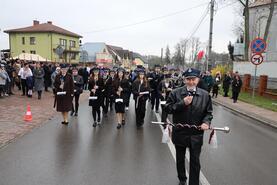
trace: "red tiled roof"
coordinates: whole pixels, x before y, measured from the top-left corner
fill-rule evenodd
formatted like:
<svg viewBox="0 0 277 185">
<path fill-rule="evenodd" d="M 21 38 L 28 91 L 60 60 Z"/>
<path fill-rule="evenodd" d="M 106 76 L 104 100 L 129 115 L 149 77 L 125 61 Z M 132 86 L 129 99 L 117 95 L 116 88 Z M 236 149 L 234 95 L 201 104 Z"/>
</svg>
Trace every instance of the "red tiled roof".
<svg viewBox="0 0 277 185">
<path fill-rule="evenodd" d="M 64 29 L 52 24 L 51 22 L 47 22 L 49 23 L 38 24 L 31 26 L 22 28 L 6 30 L 3 32 L 8 33 L 16 33 L 23 32 L 28 33 L 45 32 L 51 32 L 60 34 L 74 37 L 81 38 L 82 38 L 82 36 Z"/>
<path fill-rule="evenodd" d="M 271 0 L 257 0 L 248 7 L 252 8 L 260 6 L 267 5 L 271 3 Z M 274 0 L 274 3 L 277 3 L 277 0 Z"/>
</svg>

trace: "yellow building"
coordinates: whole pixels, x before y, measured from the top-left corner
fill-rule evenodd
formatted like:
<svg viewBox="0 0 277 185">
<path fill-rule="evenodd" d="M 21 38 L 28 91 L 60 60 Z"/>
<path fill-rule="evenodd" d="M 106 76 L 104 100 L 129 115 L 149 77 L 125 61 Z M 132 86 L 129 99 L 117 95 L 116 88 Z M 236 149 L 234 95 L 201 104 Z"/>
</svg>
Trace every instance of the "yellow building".
<svg viewBox="0 0 277 185">
<path fill-rule="evenodd" d="M 58 62 L 75 63 L 79 62 L 80 44 L 80 39 L 82 36 L 64 29 L 57 26 L 53 25 L 51 21 L 44 23 L 40 24 L 39 21 L 34 20 L 33 25 L 28 27 L 8 30 L 4 31 L 4 32 L 9 34 L 9 41 L 10 47 L 11 57 L 15 57 L 22 53 L 26 53 L 37 54 L 50 61 L 54 62 Z"/>
</svg>

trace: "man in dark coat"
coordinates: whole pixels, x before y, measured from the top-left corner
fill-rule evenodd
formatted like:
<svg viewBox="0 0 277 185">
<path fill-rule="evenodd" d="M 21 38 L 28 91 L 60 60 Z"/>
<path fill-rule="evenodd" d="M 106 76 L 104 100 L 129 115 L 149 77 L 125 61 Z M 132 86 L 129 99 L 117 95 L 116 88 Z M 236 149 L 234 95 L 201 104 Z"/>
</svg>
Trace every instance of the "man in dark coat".
<svg viewBox="0 0 277 185">
<path fill-rule="evenodd" d="M 74 92 L 75 106 L 73 106 L 73 101 L 72 104 L 72 108 L 71 115 L 72 117 L 74 113 L 74 116 L 78 116 L 79 102 L 79 98 L 80 96 L 83 92 L 83 77 L 80 75 L 78 75 L 78 70 L 75 66 L 72 71 L 73 78 L 74 84 Z"/>
<path fill-rule="evenodd" d="M 230 73 L 228 73 L 224 75 L 223 83 L 224 97 L 228 97 L 228 94 L 229 90 L 232 80 Z"/>
<path fill-rule="evenodd" d="M 51 70 L 49 67 L 47 63 L 46 62 L 43 66 L 44 74 L 45 72 L 44 79 L 44 83 L 45 91 L 48 92 L 48 87 L 52 86 L 51 85 L 51 73 L 52 75 Z"/>
<path fill-rule="evenodd" d="M 203 142 L 203 138 L 204 130 L 208 130 L 210 126 L 212 118 L 212 102 L 208 92 L 200 88 L 197 88 L 197 84 L 199 80 L 200 71 L 190 68 L 182 74 L 185 78 L 185 86 L 176 89 L 172 91 L 168 98 L 166 105 L 166 109 L 169 114 L 173 114 L 173 122 L 177 127 L 173 127 L 172 140 L 175 146 L 176 150 L 176 160 L 178 177 L 181 185 L 185 185 L 187 180 L 185 166 L 185 160 L 186 148 L 189 148 L 190 152 L 190 159 L 189 182 L 190 185 L 199 185 L 200 163 L 200 155 Z M 186 125 L 194 125 L 198 128 L 190 128 Z"/>
<path fill-rule="evenodd" d="M 154 72 L 150 75 L 149 82 L 151 90 L 151 99 L 152 111 L 155 107 L 156 112 L 158 113 L 159 109 L 160 99 L 158 88 L 159 85 L 163 78 L 163 75 L 161 73 L 161 66 L 159 65 L 155 65 L 155 72 Z"/>
</svg>

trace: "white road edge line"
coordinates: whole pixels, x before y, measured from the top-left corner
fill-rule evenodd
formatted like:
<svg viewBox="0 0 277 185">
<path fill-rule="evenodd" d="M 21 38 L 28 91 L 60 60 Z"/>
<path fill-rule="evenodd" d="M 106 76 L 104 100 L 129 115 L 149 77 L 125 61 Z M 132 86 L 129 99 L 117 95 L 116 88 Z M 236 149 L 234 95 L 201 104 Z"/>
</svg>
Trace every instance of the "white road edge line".
<svg viewBox="0 0 277 185">
<path fill-rule="evenodd" d="M 175 155 L 176 153 L 174 145 L 170 139 L 170 142 L 168 143 L 167 144 L 173 157 L 175 162 L 176 162 L 176 155 Z M 204 175 L 202 171 L 200 171 L 200 181 L 202 185 L 210 185 L 210 184 L 207 179 Z M 161 121 L 161 117 L 159 113 L 155 113 L 157 120 L 157 121 Z M 186 158 L 188 162 L 189 160 L 189 154 L 187 150 L 186 152 Z M 187 177 L 189 177 L 187 169 L 186 168 L 186 173 Z M 160 125 L 161 130 L 164 128 Z"/>
</svg>

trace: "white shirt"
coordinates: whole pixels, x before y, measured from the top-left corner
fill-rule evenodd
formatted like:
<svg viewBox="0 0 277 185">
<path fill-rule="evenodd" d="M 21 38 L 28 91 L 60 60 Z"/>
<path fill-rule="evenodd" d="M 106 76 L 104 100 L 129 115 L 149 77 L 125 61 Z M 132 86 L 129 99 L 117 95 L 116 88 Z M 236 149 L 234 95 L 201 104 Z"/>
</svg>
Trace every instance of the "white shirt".
<svg viewBox="0 0 277 185">
<path fill-rule="evenodd" d="M 33 76 L 32 72 L 30 68 L 26 69 L 22 68 L 20 69 L 18 74 L 21 78 L 22 79 L 26 80 L 27 77 Z"/>
</svg>

